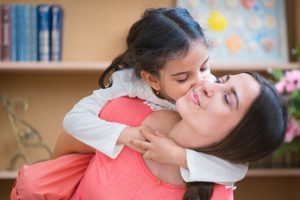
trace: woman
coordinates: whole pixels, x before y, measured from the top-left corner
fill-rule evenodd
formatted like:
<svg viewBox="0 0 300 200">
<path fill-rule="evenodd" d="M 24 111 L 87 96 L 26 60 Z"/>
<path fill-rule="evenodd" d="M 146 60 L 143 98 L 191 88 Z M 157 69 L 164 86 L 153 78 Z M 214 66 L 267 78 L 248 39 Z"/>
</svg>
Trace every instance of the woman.
<svg viewBox="0 0 300 200">
<path fill-rule="evenodd" d="M 151 113 L 151 110 L 141 103 L 116 100 L 109 104 L 101 113 L 101 117 L 112 122 L 114 118 L 109 111 L 113 109 L 125 109 L 120 112 L 121 118 L 120 123 L 129 123 L 134 126 L 139 125 L 143 118 L 149 115 L 145 120 L 144 124 L 163 133 L 168 133 L 167 137 L 185 148 L 191 148 L 206 152 L 234 162 L 247 162 L 259 159 L 273 152 L 283 142 L 286 126 L 286 111 L 277 93 L 269 83 L 256 74 L 243 74 L 222 77 L 218 83 L 212 83 L 205 80 L 199 83 L 184 96 L 177 101 L 176 106 L 181 118 L 175 113 L 164 111 Z M 98 152 L 94 156 L 72 198 L 77 199 L 197 199 L 218 199 L 216 192 L 221 190 L 216 187 L 212 195 L 212 183 L 190 183 L 185 187 L 180 175 L 178 166 L 159 163 L 149 160 L 141 163 L 141 155 L 129 149 L 125 148 L 117 159 L 113 160 Z M 146 130 L 144 134 L 152 143 L 134 141 L 134 143 L 148 149 L 150 155 L 157 138 L 153 135 L 149 135 Z M 16 185 L 16 191 L 22 193 L 22 187 L 29 187 L 36 179 L 24 178 L 24 173 Z M 124 112 L 129 104 L 138 111 L 135 114 Z M 168 139 L 167 144 L 172 145 Z M 67 194 L 65 198 L 70 198 Z"/>
</svg>

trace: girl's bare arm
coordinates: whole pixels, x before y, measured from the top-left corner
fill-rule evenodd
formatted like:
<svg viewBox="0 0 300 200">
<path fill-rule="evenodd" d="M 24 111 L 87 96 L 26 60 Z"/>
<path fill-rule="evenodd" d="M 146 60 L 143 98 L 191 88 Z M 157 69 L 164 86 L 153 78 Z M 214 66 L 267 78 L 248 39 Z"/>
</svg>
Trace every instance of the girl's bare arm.
<svg viewBox="0 0 300 200">
<path fill-rule="evenodd" d="M 56 158 L 67 154 L 76 153 L 94 153 L 95 151 L 95 149 L 81 142 L 69 134 L 65 132 L 62 132 L 59 137 L 56 143 L 55 147 L 53 151 L 53 158 Z"/>
</svg>

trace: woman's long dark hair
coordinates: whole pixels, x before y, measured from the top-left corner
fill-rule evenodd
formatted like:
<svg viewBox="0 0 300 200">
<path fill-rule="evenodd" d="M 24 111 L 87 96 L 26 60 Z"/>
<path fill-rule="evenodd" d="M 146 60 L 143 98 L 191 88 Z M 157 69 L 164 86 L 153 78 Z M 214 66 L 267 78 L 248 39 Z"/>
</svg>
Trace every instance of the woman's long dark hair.
<svg viewBox="0 0 300 200">
<path fill-rule="evenodd" d="M 243 118 L 239 123 L 224 140 L 217 144 L 207 148 L 193 149 L 195 150 L 216 156 L 235 163 L 242 163 L 255 161 L 261 159 L 275 151 L 283 143 L 287 125 L 287 111 L 284 102 L 272 84 L 256 73 L 249 73 L 260 85 L 260 92 L 258 96 L 254 101 Z M 206 195 L 200 200 L 210 199 L 213 189 L 213 183 L 195 182 L 187 184 L 192 188 L 185 193 L 184 200 L 198 200 L 195 195 Z"/>
<path fill-rule="evenodd" d="M 99 79 L 99 84 L 101 88 L 106 88 L 111 86 L 111 83 L 109 79 L 113 72 L 126 68 L 134 68 L 137 77 L 140 77 L 141 69 L 154 75 L 158 75 L 159 70 L 162 69 L 167 60 L 180 56 L 184 56 L 189 49 L 191 41 L 198 40 L 202 41 L 206 45 L 205 38 L 201 27 L 191 16 L 187 10 L 183 8 L 159 8 L 157 9 L 149 9 L 145 11 L 141 19 L 134 23 L 129 32 L 126 42 L 126 50 L 114 59 L 110 65 L 102 74 Z"/>
</svg>

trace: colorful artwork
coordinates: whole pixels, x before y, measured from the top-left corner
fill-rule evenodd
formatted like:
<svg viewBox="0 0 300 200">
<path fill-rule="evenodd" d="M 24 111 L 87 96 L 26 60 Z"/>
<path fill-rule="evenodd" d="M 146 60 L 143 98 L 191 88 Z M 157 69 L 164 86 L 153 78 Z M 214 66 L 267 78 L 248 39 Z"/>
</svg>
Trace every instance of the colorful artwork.
<svg viewBox="0 0 300 200">
<path fill-rule="evenodd" d="M 177 0 L 177 6 L 187 8 L 195 19 L 198 21 L 203 28 L 207 39 L 211 47 L 210 57 L 212 62 L 219 63 L 230 63 L 234 64 L 253 63 L 265 64 L 276 63 L 286 63 L 288 60 L 285 14 L 284 0 Z"/>
</svg>

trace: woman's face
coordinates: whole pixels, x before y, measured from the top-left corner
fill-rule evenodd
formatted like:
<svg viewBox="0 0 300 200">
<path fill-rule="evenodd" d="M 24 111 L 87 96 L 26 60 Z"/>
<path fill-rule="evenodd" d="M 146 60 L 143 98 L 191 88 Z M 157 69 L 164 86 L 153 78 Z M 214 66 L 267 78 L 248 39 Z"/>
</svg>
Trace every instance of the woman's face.
<svg viewBox="0 0 300 200">
<path fill-rule="evenodd" d="M 171 101 L 175 101 L 179 98 L 186 94 L 198 81 L 204 78 L 209 78 L 215 80 L 215 78 L 210 72 L 209 63 L 208 50 L 203 41 L 199 40 L 191 41 L 190 47 L 186 55 L 178 58 L 167 61 L 163 69 L 159 73 L 159 85 L 160 89 L 159 91 L 161 96 Z"/>
<path fill-rule="evenodd" d="M 229 134 L 231 130 L 235 127 L 246 113 L 252 103 L 259 94 L 260 86 L 256 80 L 250 75 L 242 72 L 241 74 L 225 76 L 219 79 L 219 82 L 213 82 L 206 80 L 202 80 L 196 85 L 184 96 L 178 99 L 176 103 L 176 107 L 182 118 L 182 122 L 187 129 L 182 130 L 171 137 L 180 145 L 189 148 L 205 147 L 219 142 Z"/>
</svg>

